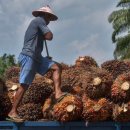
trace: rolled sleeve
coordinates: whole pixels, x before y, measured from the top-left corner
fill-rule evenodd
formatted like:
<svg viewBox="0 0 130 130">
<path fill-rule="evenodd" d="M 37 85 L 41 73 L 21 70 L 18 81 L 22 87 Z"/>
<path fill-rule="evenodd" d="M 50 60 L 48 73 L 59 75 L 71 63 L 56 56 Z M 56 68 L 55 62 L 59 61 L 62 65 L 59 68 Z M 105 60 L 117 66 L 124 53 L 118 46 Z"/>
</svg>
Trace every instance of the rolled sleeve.
<svg viewBox="0 0 130 130">
<path fill-rule="evenodd" d="M 42 31 L 43 35 L 47 33 L 48 32 L 50 32 L 50 30 L 47 26 L 45 20 L 42 18 L 41 17 L 38 21 L 38 28 Z"/>
</svg>

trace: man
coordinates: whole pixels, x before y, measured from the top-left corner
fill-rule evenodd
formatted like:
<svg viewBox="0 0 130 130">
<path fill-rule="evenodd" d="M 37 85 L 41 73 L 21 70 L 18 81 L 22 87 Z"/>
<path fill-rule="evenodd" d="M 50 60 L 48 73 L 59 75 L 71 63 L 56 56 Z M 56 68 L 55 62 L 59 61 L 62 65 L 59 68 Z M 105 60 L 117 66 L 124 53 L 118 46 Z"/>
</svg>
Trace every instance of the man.
<svg viewBox="0 0 130 130">
<path fill-rule="evenodd" d="M 43 75 L 50 69 L 54 70 L 53 71 L 53 79 L 55 91 L 55 98 L 58 99 L 59 99 L 65 95 L 61 90 L 61 74 L 62 70 L 60 65 L 57 63 L 46 57 L 42 57 L 41 53 L 43 49 L 43 40 L 51 40 L 53 39 L 53 35 L 49 28 L 46 26 L 48 25 L 50 21 L 54 21 L 58 19 L 58 18 L 52 11 L 48 5 L 37 10 L 32 12 L 33 16 L 37 17 L 36 18 L 32 20 L 25 34 L 24 41 L 24 45 L 22 51 L 19 56 L 18 60 L 21 66 L 20 77 L 19 81 L 21 86 L 19 88 L 16 94 L 14 99 L 14 103 L 12 109 L 9 113 L 8 116 L 11 120 L 17 121 L 19 122 L 24 120 L 20 118 L 17 113 L 17 108 L 22 98 L 24 93 L 29 86 L 32 82 L 34 78 L 36 73 Z"/>
</svg>

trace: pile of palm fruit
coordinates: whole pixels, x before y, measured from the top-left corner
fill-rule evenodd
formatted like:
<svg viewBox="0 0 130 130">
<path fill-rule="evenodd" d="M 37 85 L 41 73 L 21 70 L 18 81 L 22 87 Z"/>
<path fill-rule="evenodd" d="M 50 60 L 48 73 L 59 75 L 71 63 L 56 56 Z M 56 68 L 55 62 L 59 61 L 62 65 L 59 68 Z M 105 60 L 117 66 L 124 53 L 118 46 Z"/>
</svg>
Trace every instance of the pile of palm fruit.
<svg viewBox="0 0 130 130">
<path fill-rule="evenodd" d="M 5 119 L 7 117 L 8 113 L 11 109 L 12 105 L 8 95 L 5 83 L 1 78 L 0 80 L 0 121 Z"/>
<path fill-rule="evenodd" d="M 62 69 L 61 90 L 67 95 L 60 99 L 55 99 L 54 85 L 53 80 L 53 71 L 49 71 L 44 77 L 37 74 L 34 79 L 32 84 L 28 87 L 19 105 L 18 109 L 18 113 L 20 117 L 26 119 L 24 120 L 37 121 L 42 119 L 51 120 L 55 120 L 63 122 L 72 121 L 82 120 L 89 121 L 103 121 L 110 120 L 121 121 L 125 122 L 126 121 L 130 121 L 130 61 L 125 61 L 113 60 L 107 61 L 101 64 L 101 67 L 99 67 L 95 60 L 89 56 L 84 56 L 77 58 L 75 64 L 70 66 L 64 63 L 61 63 Z M 14 97 L 16 92 L 20 86 L 19 81 L 19 77 L 20 67 L 12 67 L 7 70 L 5 74 L 6 80 L 4 83 L 1 79 L 0 82 L 0 92 L 1 90 L 0 98 L 1 102 L 0 103 L 0 121 L 6 117 L 12 106 L 14 101 Z"/>
<path fill-rule="evenodd" d="M 130 62 L 128 61 L 123 61 L 113 60 L 109 60 L 111 61 L 104 62 L 101 66 L 107 70 L 112 74 L 114 78 L 113 79 L 113 83 L 111 87 L 111 97 L 110 99 L 113 103 L 113 120 L 122 122 L 126 121 L 130 121 L 130 117 L 129 115 L 130 111 L 130 107 L 129 103 L 130 99 L 130 88 L 129 90 L 130 84 Z"/>
<path fill-rule="evenodd" d="M 26 91 L 24 95 L 23 96 L 21 103 L 18 109 L 18 113 L 20 117 L 25 119 L 26 120 L 36 121 L 40 119 L 42 119 L 43 116 L 42 111 L 42 106 L 46 99 L 50 96 L 53 91 L 52 85 L 52 81 L 50 81 L 50 80 L 38 75 L 36 75 L 36 77 L 33 82 Z"/>
</svg>

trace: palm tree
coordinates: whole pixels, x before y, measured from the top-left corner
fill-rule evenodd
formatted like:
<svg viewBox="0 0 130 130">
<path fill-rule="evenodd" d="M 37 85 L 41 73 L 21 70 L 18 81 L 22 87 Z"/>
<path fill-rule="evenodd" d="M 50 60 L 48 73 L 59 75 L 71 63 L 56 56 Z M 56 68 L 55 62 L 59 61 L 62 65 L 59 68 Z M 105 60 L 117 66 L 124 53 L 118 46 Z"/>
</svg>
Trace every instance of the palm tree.
<svg viewBox="0 0 130 130">
<path fill-rule="evenodd" d="M 114 55 L 115 59 L 125 59 L 130 58 L 130 0 L 120 0 L 117 5 L 117 7 L 121 7 L 117 10 L 112 12 L 109 16 L 108 20 L 111 24 L 112 23 L 114 31 L 113 30 L 112 36 L 112 40 L 114 44 L 115 42 L 116 46 L 116 47 L 114 51 Z"/>
</svg>

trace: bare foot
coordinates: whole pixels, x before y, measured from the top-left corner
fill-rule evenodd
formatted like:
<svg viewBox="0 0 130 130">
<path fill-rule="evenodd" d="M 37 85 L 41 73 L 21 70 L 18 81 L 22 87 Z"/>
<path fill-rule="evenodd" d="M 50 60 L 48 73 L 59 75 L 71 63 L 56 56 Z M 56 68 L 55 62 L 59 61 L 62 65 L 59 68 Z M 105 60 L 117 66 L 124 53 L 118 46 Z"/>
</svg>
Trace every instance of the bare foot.
<svg viewBox="0 0 130 130">
<path fill-rule="evenodd" d="M 8 112 L 8 116 L 13 116 L 17 117 L 18 115 L 16 111 L 11 111 L 9 114 Z"/>
<path fill-rule="evenodd" d="M 19 122 L 23 122 L 25 120 L 21 118 L 20 118 L 18 114 L 16 113 L 18 112 L 10 112 L 8 115 L 7 120 L 10 121 Z"/>
</svg>

